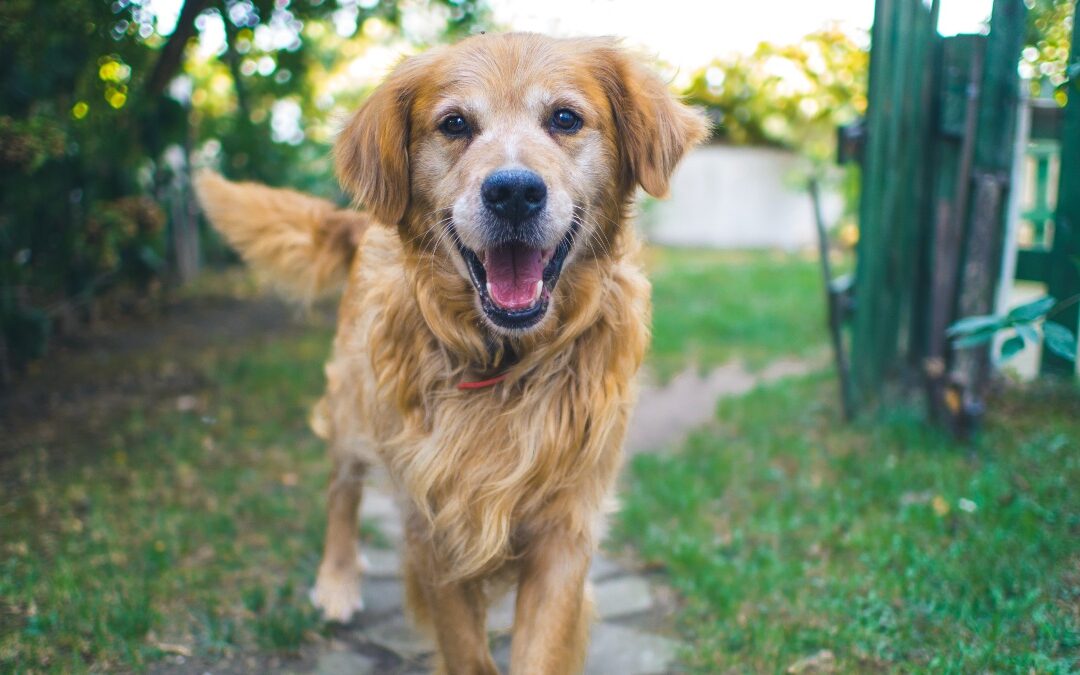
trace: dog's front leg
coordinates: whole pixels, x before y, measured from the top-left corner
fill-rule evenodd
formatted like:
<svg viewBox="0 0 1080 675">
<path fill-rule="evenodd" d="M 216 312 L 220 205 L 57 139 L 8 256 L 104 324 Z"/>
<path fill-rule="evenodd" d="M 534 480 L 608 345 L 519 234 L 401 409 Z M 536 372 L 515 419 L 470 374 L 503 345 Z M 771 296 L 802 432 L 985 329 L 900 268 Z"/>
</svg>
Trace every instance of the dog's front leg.
<svg viewBox="0 0 1080 675">
<path fill-rule="evenodd" d="M 511 653 L 511 673 L 515 675 L 563 674 L 581 672 L 586 654 L 591 607 L 586 597 L 585 584 L 592 551 L 591 544 L 583 537 L 556 530 L 544 534 L 530 546 L 522 562 L 513 629 Z"/>
<path fill-rule="evenodd" d="M 424 528 L 417 525 L 419 518 L 413 517 L 406 523 L 409 533 L 405 575 L 407 601 L 417 620 L 423 624 L 430 624 L 437 640 L 439 655 L 437 672 L 441 675 L 498 675 L 498 670 L 490 654 L 486 629 L 486 610 L 487 600 L 480 580 L 471 579 L 446 582 L 441 580 L 443 573 Z"/>
</svg>

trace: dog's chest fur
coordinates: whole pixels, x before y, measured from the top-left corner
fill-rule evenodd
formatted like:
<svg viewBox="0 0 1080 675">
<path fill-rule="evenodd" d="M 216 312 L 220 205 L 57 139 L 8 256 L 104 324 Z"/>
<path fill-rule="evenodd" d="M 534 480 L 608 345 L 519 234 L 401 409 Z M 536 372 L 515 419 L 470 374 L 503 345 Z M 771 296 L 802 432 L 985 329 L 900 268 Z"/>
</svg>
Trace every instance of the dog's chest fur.
<svg viewBox="0 0 1080 675">
<path fill-rule="evenodd" d="M 459 575 L 477 574 L 498 566 L 513 553 L 513 540 L 529 530 L 558 526 L 592 539 L 620 460 L 620 449 L 634 393 L 634 377 L 644 353 L 648 335 L 648 284 L 635 265 L 628 262 L 605 262 L 606 267 L 581 265 L 582 274 L 566 280 L 576 304 L 567 303 L 556 332 L 517 347 L 519 353 L 504 382 L 481 390 L 458 390 L 457 383 L 488 367 L 475 364 L 488 354 L 481 327 L 466 320 L 471 299 L 440 292 L 452 279 L 413 261 L 411 271 L 398 238 L 374 228 L 364 243 L 342 302 L 334 353 L 327 367 L 328 390 L 314 417 L 315 430 L 330 440 L 335 453 L 368 461 L 378 455 L 410 500 L 412 507 L 430 523 L 432 536 Z"/>
</svg>

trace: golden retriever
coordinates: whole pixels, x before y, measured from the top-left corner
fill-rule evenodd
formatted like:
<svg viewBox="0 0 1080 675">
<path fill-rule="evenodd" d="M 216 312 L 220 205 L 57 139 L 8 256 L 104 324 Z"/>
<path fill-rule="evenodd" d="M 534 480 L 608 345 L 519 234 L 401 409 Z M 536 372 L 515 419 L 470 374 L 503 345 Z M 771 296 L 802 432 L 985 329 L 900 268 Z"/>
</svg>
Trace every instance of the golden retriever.
<svg viewBox="0 0 1080 675">
<path fill-rule="evenodd" d="M 336 140 L 336 167 L 341 183 L 365 209 L 353 212 L 296 192 L 229 182 L 210 172 L 198 177 L 198 194 L 209 218 L 254 267 L 296 294 L 308 297 L 345 280 L 332 358 L 326 366 L 327 392 L 313 413 L 313 428 L 329 443 L 332 460 L 326 545 L 311 598 L 329 620 L 345 621 L 362 605 L 356 540 L 362 477 L 372 461 L 382 461 L 405 497 L 406 541 L 404 558 L 407 604 L 419 623 L 433 629 L 442 673 L 497 673 L 488 645 L 484 618 L 493 588 L 518 583 L 511 651 L 512 672 L 565 674 L 583 668 L 590 612 L 585 579 L 609 504 L 639 367 L 649 338 L 649 286 L 636 261 L 639 244 L 627 217 L 637 186 L 663 197 L 676 164 L 707 132 L 703 116 L 674 99 L 662 82 L 610 39 L 555 39 L 533 34 L 488 34 L 405 59 L 352 117 Z"/>
</svg>

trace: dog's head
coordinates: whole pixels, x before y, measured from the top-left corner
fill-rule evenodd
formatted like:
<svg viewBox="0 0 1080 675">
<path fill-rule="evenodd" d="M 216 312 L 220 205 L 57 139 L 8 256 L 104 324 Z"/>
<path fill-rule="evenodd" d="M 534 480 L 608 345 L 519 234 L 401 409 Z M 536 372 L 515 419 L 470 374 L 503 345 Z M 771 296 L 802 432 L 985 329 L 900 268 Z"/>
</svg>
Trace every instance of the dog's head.
<svg viewBox="0 0 1080 675">
<path fill-rule="evenodd" d="M 704 117 L 675 100 L 661 81 L 608 39 L 554 39 L 532 34 L 481 35 L 403 61 L 355 114 L 336 142 L 337 167 L 341 183 L 383 223 L 397 225 L 407 246 L 428 247 L 449 259 L 459 275 L 472 283 L 480 311 L 494 330 L 515 335 L 538 326 L 548 314 L 556 284 L 565 267 L 587 258 L 606 255 L 623 222 L 623 211 L 638 184 L 654 196 L 665 196 L 671 173 L 686 151 L 706 135 Z"/>
</svg>

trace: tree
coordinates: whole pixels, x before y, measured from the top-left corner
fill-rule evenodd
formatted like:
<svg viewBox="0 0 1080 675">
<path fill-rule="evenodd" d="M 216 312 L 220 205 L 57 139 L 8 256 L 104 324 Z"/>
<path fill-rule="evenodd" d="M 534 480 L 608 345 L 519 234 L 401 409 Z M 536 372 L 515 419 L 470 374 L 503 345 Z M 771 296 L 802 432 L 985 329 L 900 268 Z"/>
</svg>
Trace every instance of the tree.
<svg viewBox="0 0 1080 675">
<path fill-rule="evenodd" d="M 689 101 L 705 106 L 714 117 L 717 137 L 736 143 L 770 144 L 795 149 L 817 159 L 831 158 L 835 147 L 835 130 L 838 125 L 850 123 L 865 112 L 869 52 L 849 35 L 835 26 L 809 34 L 797 44 L 784 46 L 763 42 L 748 56 L 739 55 L 715 62 L 697 73 L 686 94 Z"/>
<path fill-rule="evenodd" d="M 6 0 L 0 4 L 0 216 L 0 384 L 13 368 L 41 353 L 53 328 L 68 329 L 93 310 L 95 300 L 107 289 L 134 287 L 143 295 L 157 287 L 170 251 L 165 223 L 183 221 L 190 198 L 184 193 L 162 206 L 192 150 L 214 145 L 230 158 L 225 173 L 277 183 L 311 184 L 316 172 L 325 186 L 328 169 L 326 139 L 284 138 L 274 130 L 275 110 L 299 108 L 301 114 L 316 114 L 311 73 L 324 73 L 333 56 L 323 48 L 329 34 L 342 45 L 374 42 L 357 32 L 373 17 L 385 28 L 384 40 L 402 38 L 402 19 L 413 11 L 438 20 L 435 38 L 468 32 L 486 17 L 481 0 L 428 0 L 403 8 L 388 0 L 184 0 L 174 23 L 155 13 L 147 0 Z M 215 24 L 225 29 L 221 52 L 202 56 L 193 43 Z"/>
</svg>

